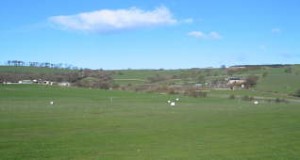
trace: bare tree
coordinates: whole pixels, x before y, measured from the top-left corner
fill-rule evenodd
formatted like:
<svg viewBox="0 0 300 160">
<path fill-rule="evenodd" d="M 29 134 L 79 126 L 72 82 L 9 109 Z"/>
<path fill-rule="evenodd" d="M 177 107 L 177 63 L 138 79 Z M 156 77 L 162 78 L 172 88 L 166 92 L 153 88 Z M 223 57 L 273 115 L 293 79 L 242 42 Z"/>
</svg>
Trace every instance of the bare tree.
<svg viewBox="0 0 300 160">
<path fill-rule="evenodd" d="M 10 66 L 12 62 L 11 61 L 10 59 L 9 61 L 8 59 L 7 64 Z"/>
<path fill-rule="evenodd" d="M 248 88 L 254 87 L 256 85 L 259 78 L 260 77 L 253 75 L 251 75 L 247 77 L 246 80 L 245 86 Z"/>
</svg>

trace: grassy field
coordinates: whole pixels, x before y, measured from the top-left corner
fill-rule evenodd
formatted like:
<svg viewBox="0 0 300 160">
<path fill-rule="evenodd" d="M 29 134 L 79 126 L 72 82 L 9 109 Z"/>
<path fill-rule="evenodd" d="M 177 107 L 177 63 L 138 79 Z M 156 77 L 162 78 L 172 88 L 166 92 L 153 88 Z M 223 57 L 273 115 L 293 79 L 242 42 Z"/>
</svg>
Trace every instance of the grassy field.
<svg viewBox="0 0 300 160">
<path fill-rule="evenodd" d="M 81 160 L 85 159 L 122 160 L 180 160 L 184 159 L 195 160 L 203 159 L 208 160 L 238 160 L 242 159 L 253 160 L 261 159 L 266 160 L 295 160 L 300 158 L 300 107 L 299 103 L 284 103 L 262 102 L 257 105 L 247 101 L 209 96 L 205 98 L 193 98 L 181 96 L 175 107 L 169 107 L 167 100 L 178 98 L 174 95 L 155 94 L 112 91 L 107 91 L 92 89 L 67 88 L 27 85 L 1 85 L 0 90 L 0 159 L 8 160 L 17 159 L 51 159 L 55 160 L 66 159 Z M 50 101 L 54 101 L 54 105 L 50 105 Z"/>
<path fill-rule="evenodd" d="M 0 66 L 0 74 L 1 72 L 16 73 L 45 73 L 49 74 L 54 73 L 61 73 L 72 72 L 72 70 L 64 69 L 45 68 L 41 67 L 28 67 L 20 66 L 22 67 L 8 66 Z"/>
<path fill-rule="evenodd" d="M 298 89 L 300 89 L 300 74 L 295 74 L 281 73 L 275 74 L 277 73 L 274 73 L 267 76 L 267 77 L 261 80 L 258 84 L 256 88 L 260 90 L 271 92 L 280 93 L 285 93 L 287 94 L 295 92 Z"/>
</svg>

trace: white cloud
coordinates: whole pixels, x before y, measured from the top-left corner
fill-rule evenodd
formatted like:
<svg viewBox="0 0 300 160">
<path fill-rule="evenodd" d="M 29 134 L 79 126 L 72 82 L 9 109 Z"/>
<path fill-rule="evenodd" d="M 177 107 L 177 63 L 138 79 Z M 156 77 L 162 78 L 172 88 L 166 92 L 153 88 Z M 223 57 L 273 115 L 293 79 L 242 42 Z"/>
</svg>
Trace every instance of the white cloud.
<svg viewBox="0 0 300 160">
<path fill-rule="evenodd" d="M 218 40 L 222 39 L 222 36 L 217 32 L 210 32 L 208 35 L 208 37 L 209 39 Z"/>
<path fill-rule="evenodd" d="M 190 24 L 194 22 L 194 19 L 190 18 L 186 18 L 188 19 L 185 19 L 181 22 Z"/>
<path fill-rule="evenodd" d="M 206 36 L 203 32 L 197 31 L 191 31 L 193 32 L 189 32 L 188 35 L 196 38 L 204 39 Z"/>
<path fill-rule="evenodd" d="M 222 37 L 218 32 L 214 32 L 204 33 L 200 31 L 191 31 L 193 32 L 189 32 L 187 35 L 194 37 L 198 39 L 211 40 L 218 40 L 222 39 Z"/>
<path fill-rule="evenodd" d="M 110 10 L 101 10 L 90 12 L 86 12 L 73 15 L 68 15 L 54 16 L 49 18 L 50 22 L 63 28 L 63 29 L 74 30 L 82 31 L 87 32 L 99 32 L 101 33 L 138 28 L 147 27 L 158 26 L 176 24 L 177 20 L 173 18 L 172 14 L 167 7 L 162 6 L 158 7 L 151 11 L 145 11 L 138 8 L 134 7 L 128 9 Z"/>
<path fill-rule="evenodd" d="M 277 28 L 274 28 L 270 31 L 275 34 L 281 33 L 281 29 Z"/>
</svg>

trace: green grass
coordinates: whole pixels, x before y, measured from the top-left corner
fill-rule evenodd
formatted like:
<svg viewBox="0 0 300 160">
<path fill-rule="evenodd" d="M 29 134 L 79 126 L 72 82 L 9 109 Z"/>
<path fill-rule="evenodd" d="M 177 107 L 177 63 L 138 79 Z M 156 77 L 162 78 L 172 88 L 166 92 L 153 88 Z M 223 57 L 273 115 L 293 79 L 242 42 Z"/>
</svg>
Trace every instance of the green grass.
<svg viewBox="0 0 300 160">
<path fill-rule="evenodd" d="M 16 73 L 44 73 L 48 74 L 59 73 L 74 72 L 72 70 L 62 69 L 47 68 L 37 67 L 33 67 L 23 66 L 19 67 L 13 66 L 0 66 L 0 74 L 1 72 Z"/>
<path fill-rule="evenodd" d="M 184 82 L 180 79 L 174 79 L 170 77 L 177 76 L 178 76 L 182 74 L 190 72 L 187 70 L 132 70 L 128 69 L 130 70 L 124 70 L 114 71 L 115 74 L 113 75 L 114 83 L 117 84 L 121 86 L 130 86 L 133 88 L 137 86 L 148 84 L 150 83 L 150 82 L 149 78 L 152 77 L 160 76 L 164 77 L 168 77 L 167 80 L 163 80 L 156 83 L 156 85 L 161 85 L 173 83 L 171 84 L 181 84 Z"/>
<path fill-rule="evenodd" d="M 147 78 L 157 76 L 155 75 L 171 76 L 179 74 L 185 71 L 183 70 L 120 70 L 115 72 L 118 72 L 115 74 L 113 78 L 118 79 L 138 79 L 147 80 Z"/>
<path fill-rule="evenodd" d="M 300 75 L 293 74 L 287 73 L 282 73 L 278 74 L 271 74 L 269 75 L 265 78 L 260 81 L 257 86 L 257 89 L 265 91 L 273 92 L 290 94 L 295 92 L 298 89 L 300 89 Z"/>
<path fill-rule="evenodd" d="M 88 159 L 157 160 L 161 159 L 168 160 L 184 159 L 195 160 L 204 159 L 208 160 L 212 159 L 231 160 L 243 159 L 252 160 L 262 159 L 267 160 L 291 160 L 300 158 L 300 130 L 299 126 L 300 120 L 300 108 L 298 103 L 262 103 L 255 105 L 250 102 L 211 97 L 198 99 L 180 96 L 180 101 L 176 107 L 171 107 L 167 104 L 167 100 L 176 96 L 153 94 L 85 89 L 22 85 L 5 85 L 0 87 L 0 159 L 10 160 L 15 159 L 51 159 L 55 160 L 64 159 Z M 53 107 L 48 103 L 52 100 L 56 101 Z"/>
</svg>

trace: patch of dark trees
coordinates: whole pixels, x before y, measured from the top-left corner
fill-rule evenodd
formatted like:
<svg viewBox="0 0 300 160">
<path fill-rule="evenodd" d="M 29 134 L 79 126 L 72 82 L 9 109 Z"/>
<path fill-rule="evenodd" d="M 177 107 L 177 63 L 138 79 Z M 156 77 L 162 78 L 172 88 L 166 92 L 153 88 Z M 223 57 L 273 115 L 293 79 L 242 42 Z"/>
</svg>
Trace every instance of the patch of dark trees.
<svg viewBox="0 0 300 160">
<path fill-rule="evenodd" d="M 48 62 L 27 62 L 20 60 L 8 60 L 5 65 L 19 67 L 24 66 L 33 67 L 50 68 L 54 68 L 67 69 L 71 69 L 75 70 L 79 69 L 79 68 L 75 66 L 70 64 L 66 64 L 60 63 L 56 64 Z"/>
</svg>

